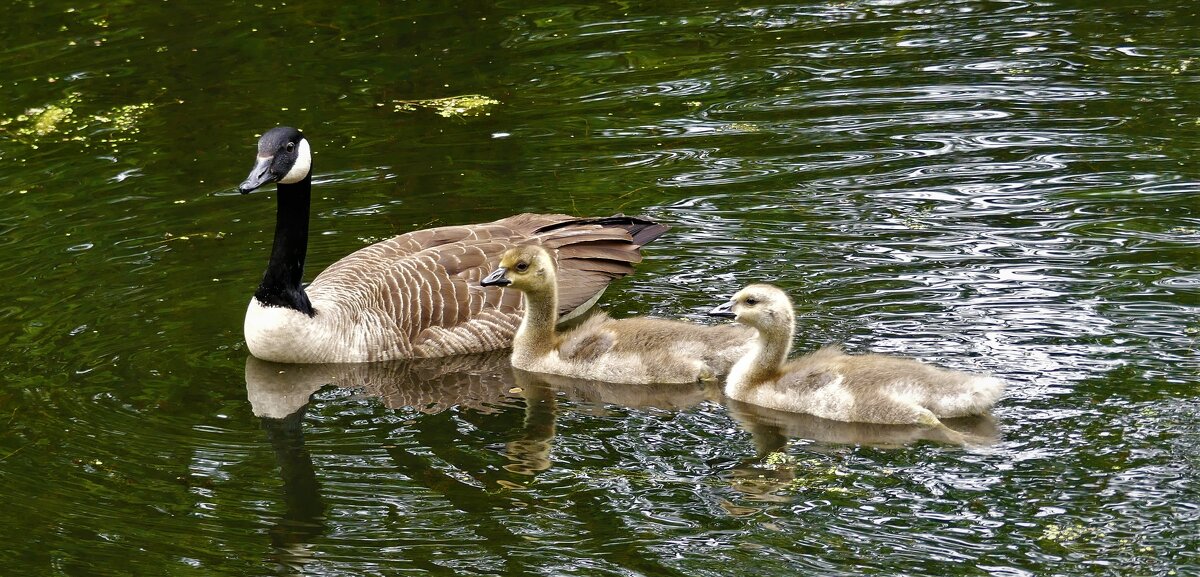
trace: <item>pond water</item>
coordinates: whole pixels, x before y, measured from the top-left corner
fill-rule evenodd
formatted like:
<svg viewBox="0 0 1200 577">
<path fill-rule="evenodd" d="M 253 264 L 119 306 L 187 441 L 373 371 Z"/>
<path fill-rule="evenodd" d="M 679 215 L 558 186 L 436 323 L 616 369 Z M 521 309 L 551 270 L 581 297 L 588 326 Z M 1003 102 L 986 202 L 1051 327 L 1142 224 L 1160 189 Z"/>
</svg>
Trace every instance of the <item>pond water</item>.
<svg viewBox="0 0 1200 577">
<path fill-rule="evenodd" d="M 14 2 L 0 22 L 0 298 L 0 364 L 0 563 L 7 575 L 974 575 L 1200 575 L 1200 52 L 1195 37 L 1200 10 L 1193 0 L 1117 1 L 848 0 L 783 5 L 703 2 L 538 5 L 526 2 L 80 3 Z M 247 357 L 241 319 L 267 259 L 274 214 L 273 192 L 238 197 L 259 134 L 278 123 L 302 127 L 317 153 L 309 275 L 369 242 L 431 225 L 488 221 L 521 211 L 648 215 L 674 227 L 601 302 L 610 313 L 705 318 L 704 312 L 748 282 L 774 281 L 796 297 L 801 351 L 840 341 L 852 352 L 887 352 L 1005 378 L 1009 388 L 991 418 L 961 424 L 997 439 L 988 446 L 959 448 L 914 429 L 852 426 L 756 410 L 697 387 L 641 388 L 541 380 L 509 369 L 502 353 L 435 363 L 280 368 Z M 428 99 L 481 96 L 451 105 Z"/>
</svg>

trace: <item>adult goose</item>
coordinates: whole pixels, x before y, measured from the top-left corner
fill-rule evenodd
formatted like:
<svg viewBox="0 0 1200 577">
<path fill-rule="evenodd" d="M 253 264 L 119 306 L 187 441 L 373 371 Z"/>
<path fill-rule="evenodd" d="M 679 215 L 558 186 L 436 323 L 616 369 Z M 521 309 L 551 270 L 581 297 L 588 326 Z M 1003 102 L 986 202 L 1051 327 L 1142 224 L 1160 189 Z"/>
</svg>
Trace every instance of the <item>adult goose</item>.
<svg viewBox="0 0 1200 577">
<path fill-rule="evenodd" d="M 830 420 L 884 424 L 915 424 L 944 427 L 939 419 L 983 414 L 996 402 L 1003 390 L 1001 379 L 932 367 L 914 360 L 875 354 L 847 355 L 836 347 L 827 347 L 792 360 L 787 360 L 794 334 L 795 319 L 792 304 L 785 292 L 771 285 L 755 284 L 742 289 L 728 302 L 713 309 L 709 314 L 733 319 L 758 331 L 757 341 L 751 352 L 737 362 L 728 375 L 724 390 L 727 396 L 736 400 L 777 410 L 810 414 Z"/>
<path fill-rule="evenodd" d="M 620 215 L 601 218 L 578 218 L 555 214 L 520 214 L 489 223 L 434 228 L 410 232 L 363 248 L 330 265 L 306 286 L 301 285 L 307 247 L 312 171 L 310 143 L 298 129 L 278 126 L 261 135 L 255 165 L 238 190 L 244 195 L 270 182 L 277 183 L 277 214 L 273 248 L 263 279 L 250 302 L 244 324 L 246 343 L 252 355 L 265 360 L 291 363 L 358 362 L 446 356 L 508 347 L 521 316 L 519 294 L 514 291 L 485 291 L 478 283 L 506 249 L 524 242 L 536 242 L 554 251 L 562 266 L 560 313 L 569 318 L 591 307 L 611 281 L 632 272 L 632 265 L 641 259 L 640 248 L 669 229 L 653 221 Z"/>
<path fill-rule="evenodd" d="M 483 285 L 516 289 L 524 294 L 525 314 L 513 339 L 512 366 L 522 370 L 612 383 L 645 384 L 693 383 L 714 378 L 727 372 L 734 362 L 749 350 L 753 336 L 753 330 L 732 325 L 708 326 L 674 320 L 640 317 L 613 319 L 597 313 L 562 334 L 557 329 L 562 281 L 557 279 L 558 270 L 550 253 L 540 246 L 529 244 L 507 250 L 500 259 L 499 267 L 482 281 Z"/>
</svg>

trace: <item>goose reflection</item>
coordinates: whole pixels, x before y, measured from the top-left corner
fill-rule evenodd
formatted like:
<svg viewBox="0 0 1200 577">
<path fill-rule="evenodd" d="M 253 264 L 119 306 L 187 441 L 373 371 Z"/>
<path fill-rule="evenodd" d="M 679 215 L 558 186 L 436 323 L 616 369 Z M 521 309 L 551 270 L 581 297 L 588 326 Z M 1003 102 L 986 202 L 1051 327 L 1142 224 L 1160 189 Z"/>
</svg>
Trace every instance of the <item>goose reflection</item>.
<svg viewBox="0 0 1200 577">
<path fill-rule="evenodd" d="M 280 469 L 285 511 L 269 532 L 272 546 L 271 560 L 286 573 L 300 573 L 312 557 L 308 545 L 326 532 L 326 507 L 313 463 L 304 441 L 303 420 L 313 394 L 328 385 L 357 390 L 378 399 L 389 408 L 411 407 L 424 413 L 437 413 L 456 406 L 489 413 L 514 404 L 517 399 L 511 392 L 512 377 L 506 354 L 499 352 L 440 359 L 423 359 L 377 363 L 349 364 L 283 364 L 247 357 L 245 368 L 247 396 L 254 414 L 259 417 Z"/>
<path fill-rule="evenodd" d="M 514 381 L 526 400 L 526 413 L 521 437 L 506 444 L 506 455 L 511 462 L 503 467 L 510 472 L 525 475 L 533 475 L 551 467 L 551 444 L 555 434 L 555 420 L 558 410 L 557 399 L 561 396 L 572 401 L 575 410 L 587 411 L 592 414 L 605 414 L 606 406 L 615 405 L 636 409 L 653 408 L 676 411 L 689 409 L 708 399 L 709 395 L 704 386 L 698 383 L 645 385 L 619 384 L 526 371 L 513 368 Z"/>
<path fill-rule="evenodd" d="M 299 409 L 281 418 L 262 417 L 261 424 L 272 447 L 279 467 L 283 488 L 284 513 L 269 530 L 272 549 L 271 560 L 289 573 L 299 573 L 312 556 L 307 545 L 325 532 L 325 504 L 322 498 L 310 455 L 304 445 L 302 422 L 305 412 L 302 404 Z"/>
<path fill-rule="evenodd" d="M 377 398 L 388 408 L 412 408 L 424 413 L 433 414 L 457 406 L 485 413 L 497 412 L 498 408 L 513 403 L 507 355 L 504 351 L 461 356 L 371 363 L 287 364 L 264 361 L 252 356 L 247 357 L 245 372 L 248 399 L 255 415 L 264 418 L 281 419 L 303 408 L 315 392 L 327 385 L 360 391 L 363 395 Z"/>
</svg>

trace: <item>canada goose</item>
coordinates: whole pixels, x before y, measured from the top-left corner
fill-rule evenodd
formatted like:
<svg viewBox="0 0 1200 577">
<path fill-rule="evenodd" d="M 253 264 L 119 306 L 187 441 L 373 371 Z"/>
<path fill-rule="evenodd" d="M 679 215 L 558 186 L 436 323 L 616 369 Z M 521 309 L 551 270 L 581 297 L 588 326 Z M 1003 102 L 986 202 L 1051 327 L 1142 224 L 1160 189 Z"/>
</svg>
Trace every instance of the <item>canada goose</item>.
<svg viewBox="0 0 1200 577">
<path fill-rule="evenodd" d="M 1003 382 L 996 378 L 937 368 L 914 360 L 875 354 L 846 355 L 837 347 L 827 347 L 792 360 L 787 360 L 794 334 L 795 321 L 792 303 L 783 291 L 771 285 L 755 284 L 742 289 L 728 302 L 713 309 L 709 314 L 733 319 L 758 330 L 757 341 L 751 352 L 737 362 L 728 376 L 724 390 L 727 396 L 739 401 L 784 411 L 806 413 L 831 420 L 885 424 L 917 424 L 942 427 L 941 418 L 960 417 L 984 413 L 996 402 L 1003 389 Z"/>
<path fill-rule="evenodd" d="M 513 339 L 512 366 L 529 371 L 610 382 L 634 384 L 696 382 L 723 374 L 751 345 L 754 331 L 733 325 L 707 326 L 679 321 L 641 317 L 615 320 L 601 314 L 594 315 L 562 335 L 557 333 L 560 290 L 556 290 L 557 271 L 554 260 L 546 250 L 536 245 L 524 245 L 504 251 L 499 267 L 486 277 L 481 285 L 514 288 L 525 296 L 525 313 Z"/>
<path fill-rule="evenodd" d="M 239 189 L 244 195 L 269 182 L 277 182 L 277 214 L 274 242 L 267 270 L 247 309 L 244 328 L 249 352 L 264 360 L 293 363 L 358 362 L 443 356 L 507 348 L 520 317 L 520 298 L 514 291 L 485 291 L 476 284 L 505 249 L 532 239 L 554 250 L 562 265 L 560 314 L 576 315 L 591 307 L 610 281 L 632 272 L 632 264 L 641 260 L 640 247 L 661 235 L 668 227 L 648 220 L 620 215 L 585 220 L 557 214 L 520 214 L 489 223 L 435 228 L 411 232 L 365 247 L 332 264 L 305 287 L 301 285 L 307 245 L 311 187 L 311 155 L 309 143 L 298 129 L 277 126 L 261 136 L 255 166 Z"/>
</svg>

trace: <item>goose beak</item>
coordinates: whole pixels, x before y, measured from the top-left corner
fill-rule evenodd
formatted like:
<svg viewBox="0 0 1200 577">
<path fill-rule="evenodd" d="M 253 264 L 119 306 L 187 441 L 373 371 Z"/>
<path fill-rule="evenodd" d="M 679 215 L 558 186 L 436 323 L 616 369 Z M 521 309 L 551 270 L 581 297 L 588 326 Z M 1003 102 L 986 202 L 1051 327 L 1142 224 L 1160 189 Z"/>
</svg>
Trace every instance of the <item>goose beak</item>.
<svg viewBox="0 0 1200 577">
<path fill-rule="evenodd" d="M 267 183 L 279 180 L 270 170 L 273 159 L 273 157 L 265 157 L 259 156 L 249 175 L 238 187 L 239 192 L 243 194 L 249 193 Z"/>
<path fill-rule="evenodd" d="M 736 314 L 732 311 L 733 301 L 729 301 L 718 306 L 709 311 L 708 315 L 712 316 L 732 319 L 736 319 Z"/>
<path fill-rule="evenodd" d="M 505 277 L 506 273 L 508 272 L 506 268 L 500 267 L 492 272 L 479 283 L 483 286 L 497 286 L 504 287 L 512 284 L 512 281 Z"/>
</svg>

